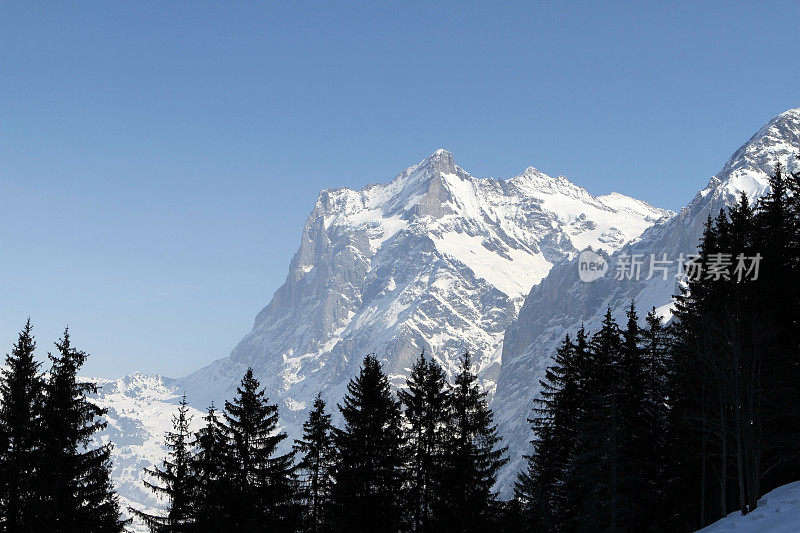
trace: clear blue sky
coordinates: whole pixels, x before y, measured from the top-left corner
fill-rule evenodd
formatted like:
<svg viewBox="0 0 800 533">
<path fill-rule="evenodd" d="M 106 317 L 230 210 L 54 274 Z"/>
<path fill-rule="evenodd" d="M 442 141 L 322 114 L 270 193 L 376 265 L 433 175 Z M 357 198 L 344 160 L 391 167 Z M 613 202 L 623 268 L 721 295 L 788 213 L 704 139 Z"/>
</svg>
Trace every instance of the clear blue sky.
<svg viewBox="0 0 800 533">
<path fill-rule="evenodd" d="M 320 189 L 386 180 L 441 146 L 452 151 L 458 164 L 476 176 L 511 177 L 530 164 L 552 174 L 562 174 L 596 194 L 619 191 L 674 210 L 686 203 L 737 147 L 773 115 L 800 104 L 800 2 L 629 3 L 499 2 L 352 3 L 112 2 L 17 2 L 0 3 L 0 351 L 6 353 L 27 316 L 32 316 L 43 354 L 66 323 L 79 346 L 93 353 L 85 372 L 110 377 L 136 370 L 179 376 L 226 354 L 250 328 L 254 317 L 285 277 L 303 225 Z"/>
</svg>

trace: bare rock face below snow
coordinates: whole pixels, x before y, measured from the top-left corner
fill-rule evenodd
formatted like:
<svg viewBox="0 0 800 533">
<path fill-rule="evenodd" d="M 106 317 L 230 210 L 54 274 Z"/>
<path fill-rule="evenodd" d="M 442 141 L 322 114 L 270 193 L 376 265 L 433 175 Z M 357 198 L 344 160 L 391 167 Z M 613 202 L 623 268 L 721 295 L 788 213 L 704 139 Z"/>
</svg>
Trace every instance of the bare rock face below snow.
<svg viewBox="0 0 800 533">
<path fill-rule="evenodd" d="M 753 202 L 768 190 L 768 179 L 778 163 L 795 171 L 798 164 L 797 156 L 800 151 L 800 109 L 792 109 L 774 118 L 733 154 L 726 164 L 679 214 L 646 230 L 640 238 L 607 257 L 609 266 L 605 276 L 589 283 L 579 280 L 577 259 L 569 257 L 552 268 L 546 278 L 532 288 L 527 296 L 517 319 L 505 332 L 501 368 L 493 407 L 511 459 L 500 474 L 499 485 L 507 496 L 511 494 L 515 477 L 523 463 L 522 455 L 529 451 L 530 431 L 527 421 L 550 359 L 566 333 L 573 335 L 583 323 L 589 332 L 596 332 L 608 307 L 619 322 L 623 321 L 630 302 L 635 301 L 641 319 L 654 306 L 664 318 L 669 318 L 672 296 L 677 293 L 677 258 L 695 253 L 708 216 L 716 216 L 720 209 L 737 202 L 741 193 L 745 192 Z M 617 281 L 615 274 L 622 257 L 637 255 L 643 258 L 640 280 Z M 666 278 L 659 270 L 649 281 L 651 254 L 671 262 Z"/>
</svg>

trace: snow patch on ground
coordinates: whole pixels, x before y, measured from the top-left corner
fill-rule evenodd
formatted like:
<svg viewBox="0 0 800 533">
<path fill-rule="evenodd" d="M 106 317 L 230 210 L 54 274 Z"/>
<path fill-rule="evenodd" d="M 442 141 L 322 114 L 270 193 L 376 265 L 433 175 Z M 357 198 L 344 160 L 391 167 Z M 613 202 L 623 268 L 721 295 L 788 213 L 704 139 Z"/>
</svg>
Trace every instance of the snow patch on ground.
<svg viewBox="0 0 800 533">
<path fill-rule="evenodd" d="M 721 533 L 734 531 L 738 533 L 797 533 L 800 529 L 800 480 L 777 488 L 763 496 L 758 502 L 758 506 L 754 511 L 743 516 L 737 511 L 703 529 L 698 533 Z"/>
</svg>

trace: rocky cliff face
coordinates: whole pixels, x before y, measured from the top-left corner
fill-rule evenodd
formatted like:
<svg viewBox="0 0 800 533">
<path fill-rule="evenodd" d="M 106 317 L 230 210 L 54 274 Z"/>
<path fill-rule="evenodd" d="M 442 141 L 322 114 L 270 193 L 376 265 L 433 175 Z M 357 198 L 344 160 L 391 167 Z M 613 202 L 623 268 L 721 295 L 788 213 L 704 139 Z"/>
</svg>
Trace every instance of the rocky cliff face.
<svg viewBox="0 0 800 533">
<path fill-rule="evenodd" d="M 196 403 L 233 395 L 238 378 L 250 365 L 281 407 L 281 415 L 290 428 L 300 426 L 308 403 L 321 389 L 335 404 L 366 353 L 377 353 L 395 385 L 400 386 L 413 360 L 423 349 L 432 354 L 448 372 L 453 372 L 458 357 L 466 348 L 476 354 L 480 378 L 491 395 L 496 387 L 504 331 L 516 316 L 525 294 L 548 273 L 551 265 L 572 256 L 586 245 L 612 252 L 673 214 L 619 194 L 596 197 L 562 177 L 552 178 L 532 168 L 509 180 L 476 179 L 456 165 L 451 153 L 439 149 L 429 157 L 401 173 L 389 183 L 370 185 L 358 191 L 344 188 L 322 191 L 305 225 L 300 246 L 292 260 L 286 281 L 276 292 L 271 302 L 257 315 L 253 329 L 226 358 L 179 381 Z"/>
<path fill-rule="evenodd" d="M 658 269 L 649 281 L 651 254 L 660 259 L 676 260 L 694 253 L 708 215 L 715 216 L 719 210 L 738 201 L 740 193 L 745 192 L 753 202 L 768 189 L 768 178 L 778 163 L 793 169 L 798 165 L 797 155 L 800 151 L 800 109 L 793 109 L 775 117 L 733 154 L 724 166 L 679 214 L 646 230 L 639 239 L 626 245 L 608 257 L 609 268 L 605 276 L 590 283 L 579 280 L 577 260 L 570 257 L 553 267 L 541 283 L 535 285 L 527 296 L 517 319 L 507 330 L 504 337 L 501 368 L 493 407 L 499 419 L 501 432 L 510 448 L 511 459 L 501 475 L 500 485 L 509 494 L 531 437 L 527 420 L 550 358 L 566 333 L 574 333 L 583 323 L 589 332 L 597 329 L 607 308 L 620 320 L 631 301 L 635 301 L 642 316 L 654 306 L 665 319 L 669 319 L 672 297 L 677 291 L 677 260 L 670 265 L 666 281 Z M 617 281 L 615 274 L 622 258 L 637 254 L 643 259 L 641 279 Z"/>
</svg>

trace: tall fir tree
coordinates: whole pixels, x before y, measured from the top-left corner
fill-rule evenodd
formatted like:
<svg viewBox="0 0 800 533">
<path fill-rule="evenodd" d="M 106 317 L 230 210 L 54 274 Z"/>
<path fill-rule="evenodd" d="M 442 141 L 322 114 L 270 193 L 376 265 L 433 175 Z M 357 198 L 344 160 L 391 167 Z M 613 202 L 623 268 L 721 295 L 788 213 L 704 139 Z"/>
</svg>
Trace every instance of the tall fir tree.
<svg viewBox="0 0 800 533">
<path fill-rule="evenodd" d="M 436 530 L 437 518 L 434 514 L 442 497 L 442 482 L 444 477 L 449 438 L 449 422 L 451 418 L 451 399 L 450 388 L 444 372 L 439 364 L 431 358 L 426 358 L 423 350 L 414 364 L 406 381 L 406 389 L 400 391 L 399 395 L 403 408 L 405 433 L 406 487 L 406 508 L 404 513 L 407 517 L 411 531 L 427 532 Z"/>
<path fill-rule="evenodd" d="M 552 364 L 545 372 L 545 379 L 540 381 L 541 389 L 540 396 L 536 399 L 532 417 L 528 421 L 535 436 L 531 442 L 533 449 L 530 455 L 524 456 L 527 462 L 526 469 L 519 473 L 515 488 L 515 496 L 522 506 L 521 511 L 525 517 L 526 531 L 557 531 L 563 521 L 558 499 L 559 482 L 568 467 L 568 461 L 574 447 L 574 437 L 570 431 L 570 417 L 575 417 L 577 413 L 569 412 L 570 404 L 568 396 L 576 383 L 577 371 L 575 367 L 576 346 L 567 335 L 557 351 Z"/>
<path fill-rule="evenodd" d="M 228 492 L 228 481 L 225 470 L 226 437 L 212 402 L 204 418 L 204 424 L 195 434 L 191 444 L 192 452 L 189 459 L 190 485 L 190 507 L 194 531 L 206 533 L 225 533 L 228 529 L 225 505 L 225 496 Z"/>
<path fill-rule="evenodd" d="M 577 529 L 592 528 L 592 524 L 599 530 L 621 530 L 624 509 L 622 503 L 621 483 L 622 479 L 622 462 L 621 451 L 622 429 L 620 403 L 620 390 L 616 387 L 620 380 L 620 360 L 622 348 L 621 331 L 608 309 L 600 330 L 592 336 L 590 343 L 590 355 L 587 365 L 585 385 L 586 389 L 586 400 L 580 422 L 581 427 L 578 442 L 578 451 L 575 455 L 569 481 L 582 489 L 581 499 L 582 505 L 576 516 Z"/>
<path fill-rule="evenodd" d="M 637 531 L 644 529 L 652 522 L 648 488 L 653 480 L 647 476 L 655 476 L 655 449 L 651 446 L 649 420 L 647 408 L 647 367 L 643 342 L 643 331 L 639 324 L 639 319 L 633 300 L 626 314 L 627 319 L 626 326 L 622 331 L 622 344 L 619 354 L 618 378 L 615 383 L 619 414 L 619 434 L 618 443 L 620 459 L 619 478 L 620 504 L 622 508 L 618 530 Z"/>
<path fill-rule="evenodd" d="M 145 473 L 151 477 L 153 481 L 144 481 L 146 487 L 158 495 L 167 499 L 166 514 L 149 514 L 130 507 L 131 512 L 143 521 L 152 533 L 187 533 L 194 530 L 194 526 L 191 506 L 192 488 L 190 466 L 190 451 L 189 440 L 191 436 L 189 428 L 191 418 L 188 414 L 188 404 L 185 393 L 179 404 L 177 414 L 172 417 L 173 430 L 167 433 L 165 439 L 167 454 L 160 467 L 146 468 Z"/>
<path fill-rule="evenodd" d="M 63 336 L 56 344 L 56 355 L 50 354 L 51 368 L 45 386 L 42 421 L 41 470 L 38 477 L 43 495 L 41 506 L 42 522 L 52 532 L 110 532 L 123 531 L 126 522 L 121 520 L 118 500 L 110 479 L 110 445 L 91 447 L 92 439 L 96 432 L 105 428 L 107 424 L 103 418 L 106 412 L 88 398 L 97 394 L 98 388 L 95 383 L 79 380 L 78 374 L 88 356 L 72 346 L 68 329 L 65 329 Z"/>
<path fill-rule="evenodd" d="M 401 517 L 402 461 L 401 447 L 402 443 L 400 406 L 391 391 L 388 379 L 375 355 L 367 355 L 358 375 L 349 382 L 343 403 L 338 406 L 344 420 L 344 428 L 335 430 L 335 441 L 338 451 L 339 463 L 336 470 L 333 496 L 335 524 L 333 530 L 351 533 L 373 533 L 394 532 L 399 529 Z"/>
<path fill-rule="evenodd" d="M 0 433 L 4 434 L 5 445 L 0 454 L 0 503 L 2 514 L 0 521 L 5 532 L 34 532 L 42 525 L 38 522 L 42 503 L 41 486 L 37 483 L 38 465 L 40 458 L 43 392 L 44 384 L 39 372 L 40 364 L 34 358 L 35 343 L 29 318 L 10 354 L 6 356 L 5 366 L 0 373 Z"/>
<path fill-rule="evenodd" d="M 672 513 L 666 519 L 674 529 L 686 531 L 697 529 L 707 522 L 706 500 L 710 430 L 706 414 L 711 396 L 711 367 L 703 362 L 713 360 L 713 335 L 706 316 L 718 303 L 712 302 L 713 288 L 702 272 L 709 257 L 717 249 L 719 238 L 713 220 L 709 214 L 698 248 L 697 256 L 686 266 L 679 293 L 674 298 L 674 318 L 668 330 L 672 341 L 667 367 L 667 392 L 670 408 L 667 414 L 665 483 L 667 492 L 672 500 Z"/>
<path fill-rule="evenodd" d="M 300 479 L 300 496 L 305 508 L 306 519 L 303 530 L 315 533 L 322 533 L 331 529 L 331 492 L 333 485 L 333 472 L 336 462 L 336 450 L 333 439 L 333 430 L 330 414 L 326 412 L 326 405 L 320 393 L 316 397 L 308 419 L 303 426 L 303 437 L 295 441 L 295 452 L 302 455 L 297 467 Z"/>
<path fill-rule="evenodd" d="M 227 527 L 239 531 L 247 532 L 264 530 L 279 532 L 295 530 L 299 521 L 299 508 L 296 501 L 293 453 L 280 454 L 277 447 L 287 437 L 286 433 L 278 431 L 278 407 L 270 403 L 250 367 L 237 390 L 237 397 L 232 401 L 226 401 L 224 419 L 227 447 L 225 471 L 231 480 L 230 490 L 226 497 L 226 516 L 230 521 Z"/>
<path fill-rule="evenodd" d="M 665 444 L 666 440 L 668 405 L 667 386 L 667 372 L 670 349 L 670 339 L 661 318 L 653 307 L 648 313 L 645 320 L 646 326 L 642 331 L 645 392 L 643 407 L 643 418 L 644 432 L 641 436 L 644 448 L 649 452 L 649 460 L 644 462 L 641 474 L 646 484 L 643 496 L 644 514 L 654 527 L 662 528 L 667 527 L 663 510 L 666 506 L 665 490 L 666 486 L 665 473 L 666 453 Z"/>
<path fill-rule="evenodd" d="M 443 520 L 440 526 L 444 531 L 482 531 L 492 522 L 495 509 L 496 494 L 492 491 L 499 469 L 509 460 L 503 456 L 508 448 L 499 447 L 501 439 L 486 400 L 486 392 L 481 389 L 476 374 L 473 369 L 471 355 L 467 350 L 460 360 L 460 370 L 455 380 L 452 396 L 452 414 L 451 427 L 452 435 L 448 448 L 441 516 Z"/>
</svg>

